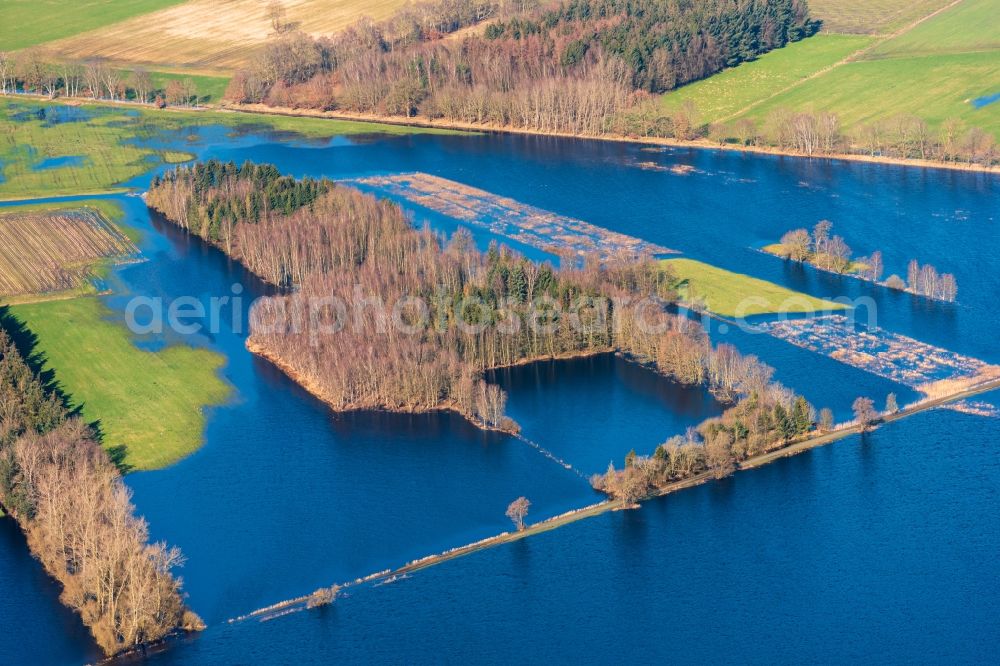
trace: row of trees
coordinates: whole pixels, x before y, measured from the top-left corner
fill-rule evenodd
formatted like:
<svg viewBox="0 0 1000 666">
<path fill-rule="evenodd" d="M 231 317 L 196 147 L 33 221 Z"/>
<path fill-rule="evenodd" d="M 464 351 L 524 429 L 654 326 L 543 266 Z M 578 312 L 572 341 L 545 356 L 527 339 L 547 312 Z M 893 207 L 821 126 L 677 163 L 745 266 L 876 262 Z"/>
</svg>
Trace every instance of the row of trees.
<svg viewBox="0 0 1000 666">
<path fill-rule="evenodd" d="M 720 417 L 708 419 L 682 436 L 675 436 L 656 448 L 652 456 L 643 457 L 630 450 L 620 471 L 611 463 L 604 474 L 595 475 L 590 479 L 593 486 L 631 505 L 666 485 L 708 472 L 720 479 L 734 471 L 739 463 L 749 458 L 781 448 L 817 429 L 821 432 L 829 432 L 834 427 L 832 410 L 823 408 L 817 416 L 815 409 L 801 396 L 795 396 L 779 385 L 772 383 L 729 409 Z M 858 397 L 852 405 L 855 422 L 866 433 L 883 417 L 897 414 L 900 410 L 895 393 L 888 393 L 884 410 L 880 415 L 870 397 Z"/>
<path fill-rule="evenodd" d="M 415 20 L 410 15 L 424 11 L 437 18 L 436 8 L 451 6 L 448 2 L 411 6 L 399 16 L 381 24 L 362 22 L 331 39 L 314 40 L 302 34 L 284 35 L 269 46 L 251 66 L 236 75 L 227 96 L 238 102 L 328 109 L 337 108 L 366 113 L 440 118 L 542 130 L 598 134 L 613 131 L 617 119 L 641 97 L 640 91 L 660 92 L 731 66 L 811 33 L 817 26 L 808 19 L 804 3 L 793 0 L 711 0 L 694 4 L 681 0 L 580 0 L 537 8 L 521 2 L 503 6 L 461 0 L 461 18 Z M 479 33 L 452 40 L 439 39 L 442 33 L 494 15 L 503 16 Z"/>
<path fill-rule="evenodd" d="M 773 111 L 759 124 L 751 118 L 742 118 L 732 123 L 696 125 L 693 136 L 669 131 L 674 118 L 680 115 L 698 118 L 696 108 L 690 105 L 686 109 L 676 111 L 664 118 L 661 114 L 650 111 L 634 120 L 630 134 L 664 135 L 662 128 L 668 128 L 666 135 L 678 138 L 709 138 L 719 143 L 754 147 L 769 146 L 809 155 L 854 154 L 903 159 L 920 159 L 988 166 L 997 163 L 1000 155 L 994 135 L 980 128 L 967 126 L 956 118 L 946 119 L 934 130 L 925 120 L 911 114 L 902 114 L 860 125 L 850 132 L 845 132 L 838 114 L 830 112 L 794 112 L 783 107 Z"/>
<path fill-rule="evenodd" d="M 35 556 L 63 587 L 62 602 L 76 610 L 108 656 L 159 640 L 181 628 L 200 629 L 200 620 L 183 605 L 179 581 L 171 572 L 183 562 L 180 552 L 161 543 L 150 544 L 146 522 L 135 516 L 129 490 L 122 481 L 117 469 L 82 420 L 70 416 L 57 397 L 46 390 L 19 353 L 10 337 L 0 328 L 0 503 L 19 523 Z"/>
<path fill-rule="evenodd" d="M 814 227 L 811 233 L 805 229 L 797 229 L 787 232 L 782 236 L 778 253 L 782 256 L 800 263 L 809 263 L 821 269 L 842 274 L 851 272 L 862 279 L 884 285 L 892 289 L 903 290 L 919 295 L 948 302 L 954 302 L 957 296 L 957 283 L 953 274 L 939 274 L 936 268 L 930 264 L 922 265 L 915 259 L 909 263 L 906 282 L 897 275 L 891 275 L 883 282 L 884 263 L 881 251 L 875 251 L 869 257 L 852 258 L 852 250 L 841 237 L 836 235 L 831 236 L 832 223 L 822 219 Z"/>
<path fill-rule="evenodd" d="M 656 448 L 652 456 L 637 456 L 633 450 L 626 458 L 624 467 L 619 471 L 611 463 L 606 473 L 592 476 L 591 483 L 595 488 L 631 504 L 649 495 L 656 488 L 710 471 L 717 479 L 732 473 L 739 461 L 786 446 L 790 441 L 811 432 L 816 424 L 816 411 L 803 397 L 795 395 L 780 384 L 770 381 L 770 369 L 760 364 L 767 372 L 767 381 L 762 388 L 754 390 L 718 417 L 707 420 L 682 436 L 675 436 Z M 823 418 L 831 422 L 827 427 L 832 427 L 832 414 L 826 409 Z"/>
<path fill-rule="evenodd" d="M 162 88 L 155 85 L 149 72 L 142 68 L 128 70 L 117 68 L 100 59 L 89 60 L 83 63 L 71 62 L 47 62 L 39 51 L 30 49 L 16 53 L 0 51 L 0 93 L 32 92 L 54 98 L 59 95 L 70 97 L 86 97 L 116 101 L 130 100 L 141 103 L 152 103 L 158 106 L 173 105 L 189 105 L 197 102 L 197 88 L 192 79 L 172 79 Z"/>
<path fill-rule="evenodd" d="M 906 290 L 916 294 L 953 303 L 957 295 L 957 282 L 952 274 L 939 274 L 936 268 L 930 264 L 922 265 L 914 258 L 908 265 Z"/>
<path fill-rule="evenodd" d="M 247 193 L 269 187 L 255 179 L 271 168 L 210 163 L 177 169 L 153 183 L 146 201 L 174 222 L 211 241 L 273 283 L 298 286 L 294 293 L 257 301 L 252 314 L 250 344 L 306 384 L 337 409 L 382 408 L 405 411 L 452 408 L 485 427 L 513 428 L 503 415 L 504 393 L 482 381 L 483 370 L 541 358 L 617 351 L 683 383 L 708 385 L 724 401 L 765 391 L 772 371 L 752 357 L 744 357 L 728 344 L 713 348 L 702 326 L 666 312 L 664 305 L 674 300 L 673 277 L 653 261 L 623 257 L 560 268 L 531 262 L 499 246 L 480 253 L 465 230 L 445 242 L 426 229 L 415 230 L 397 206 L 331 183 L 318 197 L 289 212 L 272 209 L 256 218 L 245 214 Z M 206 222 L 208 210 L 244 211 L 231 225 L 212 226 Z M 303 180 L 300 186 L 310 190 L 313 181 Z"/>
</svg>

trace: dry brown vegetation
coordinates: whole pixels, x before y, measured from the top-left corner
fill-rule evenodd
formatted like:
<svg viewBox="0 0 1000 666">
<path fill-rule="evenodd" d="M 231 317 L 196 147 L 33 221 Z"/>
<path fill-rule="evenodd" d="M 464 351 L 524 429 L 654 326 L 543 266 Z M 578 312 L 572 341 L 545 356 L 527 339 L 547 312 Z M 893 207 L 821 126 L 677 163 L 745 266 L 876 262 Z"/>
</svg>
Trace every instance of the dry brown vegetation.
<svg viewBox="0 0 1000 666">
<path fill-rule="evenodd" d="M 47 211 L 4 213 L 0 214 L 0 296 L 8 296 L 71 289 L 80 285 L 95 261 L 104 258 L 126 256 L 137 252 L 135 245 L 98 211 L 89 209 L 73 211 Z"/>
<path fill-rule="evenodd" d="M 662 246 L 575 219 L 566 217 L 460 183 L 424 173 L 416 173 L 368 177 L 352 181 L 379 191 L 395 195 L 473 226 L 484 228 L 497 235 L 540 249 L 558 256 L 583 258 L 596 255 L 603 261 L 625 254 L 637 257 L 669 254 L 675 252 Z"/>
<path fill-rule="evenodd" d="M 525 4 L 460 41 L 439 39 L 441 31 L 418 25 L 401 35 L 394 23 L 353 26 L 332 38 L 313 41 L 301 35 L 276 41 L 235 76 L 227 96 L 236 103 L 266 103 L 272 106 L 339 110 L 393 116 L 434 118 L 543 132 L 608 133 L 645 93 L 658 93 L 737 64 L 811 34 L 816 27 L 798 0 L 737 3 L 713 0 L 692 3 L 675 0 L 579 0 L 573 3 Z M 457 31 L 461 26 L 453 21 L 447 28 Z M 473 6 L 477 0 L 455 0 Z"/>
<path fill-rule="evenodd" d="M 1000 367 L 898 334 L 876 328 L 862 330 L 842 314 L 822 317 L 767 323 L 762 326 L 768 333 L 797 346 L 825 355 L 852 366 L 919 390 L 930 398 L 945 397 L 1000 378 Z"/>
<path fill-rule="evenodd" d="M 46 390 L 26 364 L 7 334 L 0 328 L 0 503 L 17 521 L 27 537 L 29 546 L 49 574 L 63 585 L 61 600 L 79 613 L 103 651 L 111 655 L 162 639 L 181 628 L 198 629 L 202 623 L 183 605 L 179 580 L 172 575 L 172 569 L 182 563 L 180 552 L 161 543 L 149 544 L 146 521 L 135 516 L 129 489 L 123 484 L 117 468 L 82 421 L 69 417 L 61 402 Z"/>
<path fill-rule="evenodd" d="M 259 300 L 252 311 L 250 349 L 267 357 L 336 409 L 382 408 L 399 411 L 456 410 L 484 428 L 514 428 L 503 413 L 505 394 L 482 379 L 483 370 L 539 359 L 617 351 L 685 384 L 706 384 L 723 400 L 764 393 L 772 371 L 753 357 L 744 357 L 727 345 L 713 349 L 702 326 L 664 311 L 674 297 L 672 276 L 654 261 L 628 256 L 555 269 L 550 265 L 531 262 L 502 247 L 479 253 L 467 232 L 458 232 L 447 244 L 428 230 L 413 229 L 397 206 L 328 182 L 282 178 L 272 166 L 236 165 L 214 161 L 176 170 L 153 183 L 146 201 L 174 222 L 213 243 L 269 281 L 298 287 L 294 293 Z"/>
<path fill-rule="evenodd" d="M 185 3 L 52 43 L 45 48 L 57 57 L 73 60 L 101 57 L 117 64 L 141 64 L 160 69 L 176 69 L 212 75 L 226 74 L 244 65 L 275 31 L 267 0 L 190 0 Z M 407 0 L 282 0 L 285 11 L 281 29 L 297 29 L 313 35 L 332 34 L 365 16 L 379 19 L 388 17 Z"/>
</svg>

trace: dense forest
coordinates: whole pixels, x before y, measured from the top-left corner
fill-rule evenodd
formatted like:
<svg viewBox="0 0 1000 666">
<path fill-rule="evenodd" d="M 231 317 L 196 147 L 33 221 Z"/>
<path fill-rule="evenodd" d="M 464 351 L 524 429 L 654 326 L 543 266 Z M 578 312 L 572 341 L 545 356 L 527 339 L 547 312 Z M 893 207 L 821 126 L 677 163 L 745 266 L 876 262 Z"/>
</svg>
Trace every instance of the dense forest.
<svg viewBox="0 0 1000 666">
<path fill-rule="evenodd" d="M 752 356 L 743 356 L 731 345 L 712 346 L 701 324 L 666 311 L 675 298 L 673 276 L 652 260 L 623 256 L 560 267 L 533 262 L 495 244 L 486 252 L 477 251 L 468 232 L 461 230 L 447 240 L 413 226 L 397 206 L 330 182 L 316 199 L 287 212 L 274 206 L 256 217 L 247 213 L 247 191 L 264 191 L 283 179 L 271 167 L 213 161 L 175 169 L 153 182 L 146 202 L 176 223 L 220 247 L 267 280 L 295 288 L 286 294 L 257 300 L 251 313 L 250 348 L 276 363 L 335 409 L 378 408 L 402 411 L 453 409 L 484 428 L 516 429 L 504 414 L 505 394 L 483 380 L 483 370 L 535 360 L 583 354 L 617 352 L 679 382 L 709 387 L 719 399 L 735 405 L 720 423 L 732 437 L 725 445 L 731 456 L 762 449 L 791 436 L 779 414 L 794 411 L 797 397 L 772 380 L 773 370 Z M 242 211 L 226 223 L 212 226 L 210 210 Z M 316 181 L 293 181 L 312 192 Z M 723 438 L 714 433 L 710 441 L 721 447 Z"/>
<path fill-rule="evenodd" d="M 100 647 L 110 656 L 161 639 L 181 628 L 198 629 L 202 622 L 183 605 L 179 581 L 171 571 L 183 561 L 180 552 L 161 543 L 149 544 L 146 521 L 135 516 L 129 493 L 117 469 L 86 424 L 69 414 L 59 399 L 45 388 L 19 353 L 9 335 L 0 328 L 0 505 L 17 520 L 27 537 L 30 548 L 49 574 L 63 584 L 62 601 L 78 612 Z"/>
<path fill-rule="evenodd" d="M 363 22 L 331 38 L 316 39 L 295 32 L 272 42 L 247 69 L 236 74 L 227 96 L 237 102 L 351 111 L 383 115 L 422 116 L 543 131 L 602 133 L 612 131 L 615 120 L 645 95 L 663 92 L 737 64 L 815 32 L 817 24 L 809 19 L 804 2 L 787 0 L 573 0 L 569 2 L 492 6 L 473 0 L 455 0 L 424 5 L 425 16 L 453 15 L 455 5 L 468 7 L 461 21 L 393 19 L 382 23 Z M 479 30 L 446 39 L 442 33 L 461 28 L 478 16 L 492 19 Z"/>
</svg>

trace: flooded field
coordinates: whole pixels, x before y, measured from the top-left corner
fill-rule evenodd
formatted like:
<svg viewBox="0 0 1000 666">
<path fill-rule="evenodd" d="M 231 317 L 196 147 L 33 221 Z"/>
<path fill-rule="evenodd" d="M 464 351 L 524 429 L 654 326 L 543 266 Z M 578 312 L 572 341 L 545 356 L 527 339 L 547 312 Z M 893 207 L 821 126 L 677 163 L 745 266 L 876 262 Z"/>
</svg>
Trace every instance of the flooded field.
<svg viewBox="0 0 1000 666">
<path fill-rule="evenodd" d="M 962 386 L 971 386 L 1000 377 L 1000 367 L 896 333 L 878 328 L 867 328 L 841 315 L 831 315 L 822 317 L 765 323 L 761 327 L 772 335 L 800 347 L 825 355 L 852 366 L 911 387 L 931 396 L 940 394 L 945 390 L 957 390 Z"/>
<path fill-rule="evenodd" d="M 560 256 L 568 253 L 574 256 L 583 257 L 595 254 L 605 261 L 616 256 L 658 256 L 674 253 L 663 246 L 551 212 L 505 197 L 457 182 L 424 173 L 410 173 L 397 175 L 368 177 L 347 182 L 365 186 L 379 193 L 392 195 L 460 221 L 486 230 L 498 236 Z"/>
<path fill-rule="evenodd" d="M 461 559 L 376 587 L 354 586 L 330 608 L 265 621 L 227 624 L 233 616 L 512 529 L 503 509 L 518 495 L 530 498 L 532 523 L 599 500 L 586 481 L 543 452 L 587 475 L 629 452 L 649 453 L 664 439 L 718 413 L 721 407 L 700 391 L 682 389 L 614 357 L 518 367 L 491 376 L 510 392 L 510 411 L 524 427 L 524 439 L 480 432 L 447 415 L 332 414 L 245 346 L 245 318 L 235 322 L 183 339 L 226 356 L 221 375 L 233 388 L 233 401 L 209 411 L 203 448 L 168 469 L 129 474 L 126 481 L 155 538 L 180 546 L 188 560 L 181 573 L 191 606 L 210 624 L 207 631 L 158 655 L 160 663 L 431 661 L 609 661 L 620 659 L 622 643 L 649 656 L 702 662 L 741 650 L 747 662 L 773 663 L 775 654 L 800 661 L 834 663 L 891 644 L 902 658 L 984 660 L 997 639 L 996 527 L 990 527 L 1000 481 L 994 453 L 996 394 L 922 416 L 684 493 Z M 227 160 L 268 162 L 287 174 L 324 176 L 394 197 L 421 222 L 452 216 L 489 240 L 517 240 L 568 253 L 596 245 L 603 253 L 678 248 L 691 257 L 818 297 L 865 297 L 877 302 L 880 331 L 835 331 L 797 342 L 712 321 L 712 341 L 730 343 L 774 366 L 777 379 L 846 420 L 855 397 L 896 393 L 902 403 L 920 398 L 910 386 L 972 377 L 997 362 L 996 182 L 984 176 L 698 151 L 647 152 L 633 146 L 500 135 L 338 138 L 323 144 L 283 136 L 231 135 L 224 129 L 171 135 L 169 148 Z M 151 218 L 139 198 L 117 197 L 148 261 L 111 270 L 105 302 L 119 324 L 131 296 L 163 299 L 231 297 L 238 283 L 247 302 L 268 291 L 215 250 Z M 903 266 L 914 255 L 955 267 L 965 295 L 961 305 L 929 302 L 870 284 L 776 261 L 747 249 L 817 219 L 829 219 L 864 242 L 860 253 L 884 247 L 887 265 Z M 63 628 L 56 587 L 39 576 L 22 542 L 0 553 L 0 602 L 26 628 L 0 637 L 0 663 L 81 663 L 94 660 L 92 640 Z M 135 339 L 150 349 L 175 340 L 169 334 Z M 680 578 L 665 568 L 669 561 L 694 562 Z M 142 192 L 157 165 L 126 185 Z M 571 637 L 572 652 L 554 650 L 556 635 Z M 5 586 L 4 575 L 32 585 Z M 634 610 L 608 619 L 613 606 Z M 641 158 L 657 168 L 631 168 Z"/>
<path fill-rule="evenodd" d="M 130 240 L 98 211 L 90 209 L 68 211 L 0 213 L 0 296 L 6 296 L 69 289 L 81 284 L 92 263 L 105 258 L 120 258 L 135 254 L 139 251 Z"/>
</svg>

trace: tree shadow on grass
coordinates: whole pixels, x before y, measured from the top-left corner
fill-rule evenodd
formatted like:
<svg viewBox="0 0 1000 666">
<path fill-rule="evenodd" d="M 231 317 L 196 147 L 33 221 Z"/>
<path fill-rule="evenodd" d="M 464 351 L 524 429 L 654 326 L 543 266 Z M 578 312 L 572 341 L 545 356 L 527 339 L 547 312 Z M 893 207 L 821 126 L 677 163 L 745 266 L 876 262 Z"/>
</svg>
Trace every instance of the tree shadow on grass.
<svg viewBox="0 0 1000 666">
<path fill-rule="evenodd" d="M 45 392 L 56 397 L 70 417 L 82 418 L 83 402 L 75 405 L 71 395 L 67 393 L 59 383 L 54 369 L 46 367 L 47 357 L 39 348 L 38 336 L 10 311 L 9 306 L 0 306 L 0 327 L 11 339 L 15 347 L 33 374 L 39 378 Z M 104 447 L 111 460 L 122 474 L 128 473 L 133 467 L 127 463 L 127 445 L 122 445 Z M 86 423 L 91 430 L 95 441 L 103 445 L 104 433 L 100 420 Z"/>
</svg>

